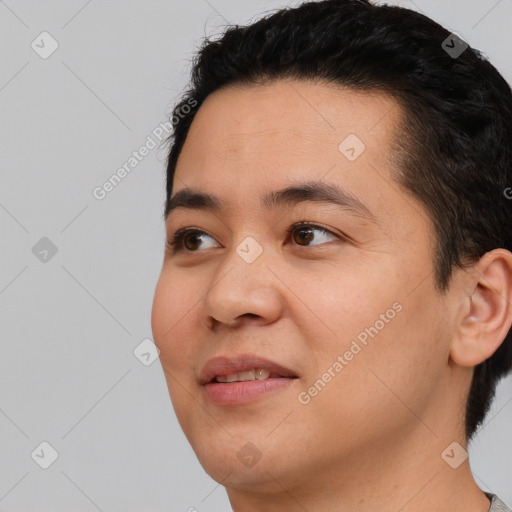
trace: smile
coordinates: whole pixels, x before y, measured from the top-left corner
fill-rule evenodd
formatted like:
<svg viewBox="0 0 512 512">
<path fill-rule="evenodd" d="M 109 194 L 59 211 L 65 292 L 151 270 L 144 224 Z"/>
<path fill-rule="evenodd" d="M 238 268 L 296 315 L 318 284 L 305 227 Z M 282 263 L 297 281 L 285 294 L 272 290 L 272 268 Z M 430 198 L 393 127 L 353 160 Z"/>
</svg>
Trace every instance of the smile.
<svg viewBox="0 0 512 512">
<path fill-rule="evenodd" d="M 227 356 L 214 358 L 207 363 L 201 372 L 200 381 L 207 401 L 217 406 L 233 406 L 245 404 L 251 402 L 287 387 L 297 376 L 293 371 L 269 360 L 250 355 L 241 355 L 237 356 Z"/>
</svg>

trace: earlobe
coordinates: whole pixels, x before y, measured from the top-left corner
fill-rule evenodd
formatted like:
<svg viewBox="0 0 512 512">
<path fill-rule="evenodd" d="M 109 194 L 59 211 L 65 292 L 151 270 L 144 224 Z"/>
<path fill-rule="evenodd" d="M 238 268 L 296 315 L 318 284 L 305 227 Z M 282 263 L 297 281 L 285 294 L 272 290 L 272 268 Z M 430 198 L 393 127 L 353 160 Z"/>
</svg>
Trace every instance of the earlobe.
<svg viewBox="0 0 512 512">
<path fill-rule="evenodd" d="M 465 285 L 470 289 L 463 299 L 463 304 L 452 342 L 450 353 L 450 359 L 458 365 L 470 367 L 478 365 L 493 355 L 505 338 L 511 327 L 512 321 L 512 253 L 504 249 L 495 249 L 485 254 L 479 261 L 475 263 L 467 273 L 465 279 Z"/>
</svg>

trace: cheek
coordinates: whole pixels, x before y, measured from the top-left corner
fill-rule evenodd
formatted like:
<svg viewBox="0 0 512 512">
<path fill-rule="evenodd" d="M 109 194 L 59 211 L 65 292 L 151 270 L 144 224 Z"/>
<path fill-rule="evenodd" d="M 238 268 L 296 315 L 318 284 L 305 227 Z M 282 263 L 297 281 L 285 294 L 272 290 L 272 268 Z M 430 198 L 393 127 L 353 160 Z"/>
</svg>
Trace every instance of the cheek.
<svg viewBox="0 0 512 512">
<path fill-rule="evenodd" d="M 311 342 L 311 350 L 324 352 L 330 357 L 339 355 L 350 349 L 353 340 L 358 340 L 363 348 L 374 336 L 376 331 L 380 333 L 389 329 L 389 325 L 401 315 L 393 306 L 397 302 L 397 296 L 377 277 L 386 273 L 386 269 L 373 269 L 376 275 L 362 271 L 353 264 L 350 268 L 330 269 L 328 277 L 324 272 L 323 279 L 308 278 L 308 291 L 303 297 L 312 314 L 308 313 L 301 324 L 300 329 Z M 385 315 L 384 321 L 380 317 L 381 313 Z M 313 324 L 316 330 L 310 330 Z M 373 326 L 377 323 L 377 329 Z"/>
<path fill-rule="evenodd" d="M 332 394 L 333 400 L 340 401 L 340 396 L 368 396 L 370 389 L 378 393 L 380 403 L 398 400 L 389 389 L 395 390 L 404 401 L 420 405 L 428 400 L 429 388 L 435 387 L 446 365 L 449 350 L 448 335 L 443 324 L 443 312 L 429 281 L 412 294 L 408 279 L 400 275 L 396 266 L 391 268 L 375 268 L 366 273 L 345 274 L 340 278 L 319 285 L 315 283 L 309 299 L 323 322 L 315 322 L 321 330 L 311 337 L 309 349 L 316 363 L 307 376 L 308 385 L 312 384 L 330 370 L 343 378 L 334 378 L 328 387 L 338 392 Z M 334 367 L 339 355 L 343 360 Z M 367 385 L 373 380 L 377 387 Z"/>
<path fill-rule="evenodd" d="M 175 414 L 186 436 L 190 435 L 191 417 L 198 412 L 194 410 L 194 402 L 191 398 L 190 393 L 194 385 L 191 369 L 191 362 L 195 361 L 195 355 L 197 351 L 197 345 L 194 341 L 194 332 L 192 328 L 192 317 L 197 314 L 197 302 L 200 295 L 198 290 L 192 287 L 189 278 L 185 283 L 183 277 L 176 271 L 171 272 L 164 268 L 157 284 L 154 296 L 151 319 L 152 330 L 155 343 L 160 351 L 160 360 Z"/>
<path fill-rule="evenodd" d="M 408 417 L 408 408 L 418 412 L 424 410 L 435 396 L 447 364 L 449 350 L 445 328 L 435 301 L 427 294 L 419 294 L 414 298 L 403 296 L 394 304 L 399 303 L 401 308 L 388 323 L 378 320 L 379 316 L 375 317 L 363 332 L 366 336 L 366 345 L 359 344 L 362 349 L 354 368 L 353 392 L 360 396 L 368 396 L 370 388 L 372 395 L 371 400 L 375 405 L 375 416 L 380 416 L 383 423 L 395 424 L 388 416 L 390 410 L 395 410 L 405 421 Z M 391 316 L 385 305 L 379 313 L 384 313 L 384 319 Z M 365 379 L 368 386 L 366 390 L 361 386 Z M 360 380 L 358 379 L 363 373 L 367 376 Z"/>
<path fill-rule="evenodd" d="M 376 317 L 370 307 L 346 310 L 354 316 L 338 319 L 338 337 L 329 344 L 325 343 L 323 353 L 314 372 L 308 375 L 305 391 L 310 395 L 310 403 L 297 411 L 304 415 L 304 424 L 309 424 L 314 431 L 323 431 L 325 439 L 339 439 L 339 449 L 353 450 L 362 443 L 377 443 L 385 436 L 403 432 L 418 422 L 412 411 L 422 418 L 436 392 L 445 366 L 444 345 L 435 341 L 440 328 L 433 322 L 427 301 L 413 302 L 401 297 L 402 310 L 388 313 L 388 323 L 378 323 L 380 313 L 386 314 L 393 300 L 386 296 Z M 326 461 L 331 455 L 332 441 L 324 446 Z M 344 361 L 334 368 L 338 356 Z M 344 432 L 343 439 L 339 438 L 339 432 Z M 335 377 L 328 374 L 330 368 Z"/>
<path fill-rule="evenodd" d="M 195 349 L 194 336 L 198 334 L 193 329 L 192 318 L 197 318 L 197 309 L 202 293 L 198 286 L 194 286 L 192 280 L 188 279 L 184 283 L 184 277 L 178 272 L 171 272 L 164 269 L 160 277 L 156 287 L 153 303 L 151 321 L 154 340 L 160 351 L 160 358 L 165 369 L 173 371 L 184 371 L 183 361 L 193 361 L 192 355 Z M 198 318 L 195 322 L 199 322 Z"/>
</svg>

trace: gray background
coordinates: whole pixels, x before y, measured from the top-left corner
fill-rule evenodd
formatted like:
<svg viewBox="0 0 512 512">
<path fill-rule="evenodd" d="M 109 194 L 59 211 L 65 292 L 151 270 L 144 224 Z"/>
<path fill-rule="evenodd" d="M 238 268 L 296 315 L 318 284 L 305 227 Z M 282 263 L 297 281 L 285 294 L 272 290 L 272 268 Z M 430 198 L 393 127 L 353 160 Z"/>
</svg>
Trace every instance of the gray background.
<svg viewBox="0 0 512 512">
<path fill-rule="evenodd" d="M 215 34 L 227 23 L 245 23 L 267 10 L 300 3 L 296 1 L 200 0 L 180 1 L 90 0 L 46 1 L 0 0 L 0 147 L 0 310 L 1 340 L 0 373 L 0 511 L 187 511 L 191 506 L 200 512 L 231 510 L 224 490 L 204 473 L 179 427 L 172 409 L 160 361 L 145 367 L 132 351 L 145 339 L 151 338 L 150 317 L 153 294 L 163 255 L 164 148 L 154 149 L 101 201 L 91 193 L 121 167 L 169 113 L 188 79 L 189 61 L 203 36 Z M 439 1 L 427 0 L 392 2 L 424 12 L 484 52 L 508 80 L 512 82 L 511 38 L 512 0 Z M 512 378 L 502 382 L 486 425 L 471 446 L 470 455 L 478 483 L 512 505 Z M 42 469 L 30 455 L 45 440 L 57 450 L 59 457 L 48 469 Z M 48 59 L 41 58 L 30 45 L 45 30 L 60 44 Z M 56 254 L 33 254 L 32 247 L 45 236 L 58 248 Z M 50 455 L 40 451 L 40 461 Z"/>
</svg>

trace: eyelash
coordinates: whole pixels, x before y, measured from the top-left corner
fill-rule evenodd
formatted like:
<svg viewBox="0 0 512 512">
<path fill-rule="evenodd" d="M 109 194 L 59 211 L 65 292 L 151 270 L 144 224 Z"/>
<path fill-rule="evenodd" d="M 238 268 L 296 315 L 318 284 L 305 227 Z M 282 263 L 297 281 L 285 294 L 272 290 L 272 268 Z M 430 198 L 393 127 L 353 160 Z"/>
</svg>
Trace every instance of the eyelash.
<svg viewBox="0 0 512 512">
<path fill-rule="evenodd" d="M 182 243 L 186 235 L 192 232 L 206 235 L 212 238 L 209 234 L 202 230 L 191 227 L 183 228 L 177 231 L 167 243 L 168 248 L 175 254 L 186 250 Z M 343 241 L 344 238 L 319 225 L 304 221 L 291 225 L 286 231 L 288 240 L 292 233 L 297 229 L 306 227 L 315 228 L 324 233 L 330 234 Z M 188 250 L 186 251 L 192 253 L 201 251 L 192 251 Z"/>
</svg>

